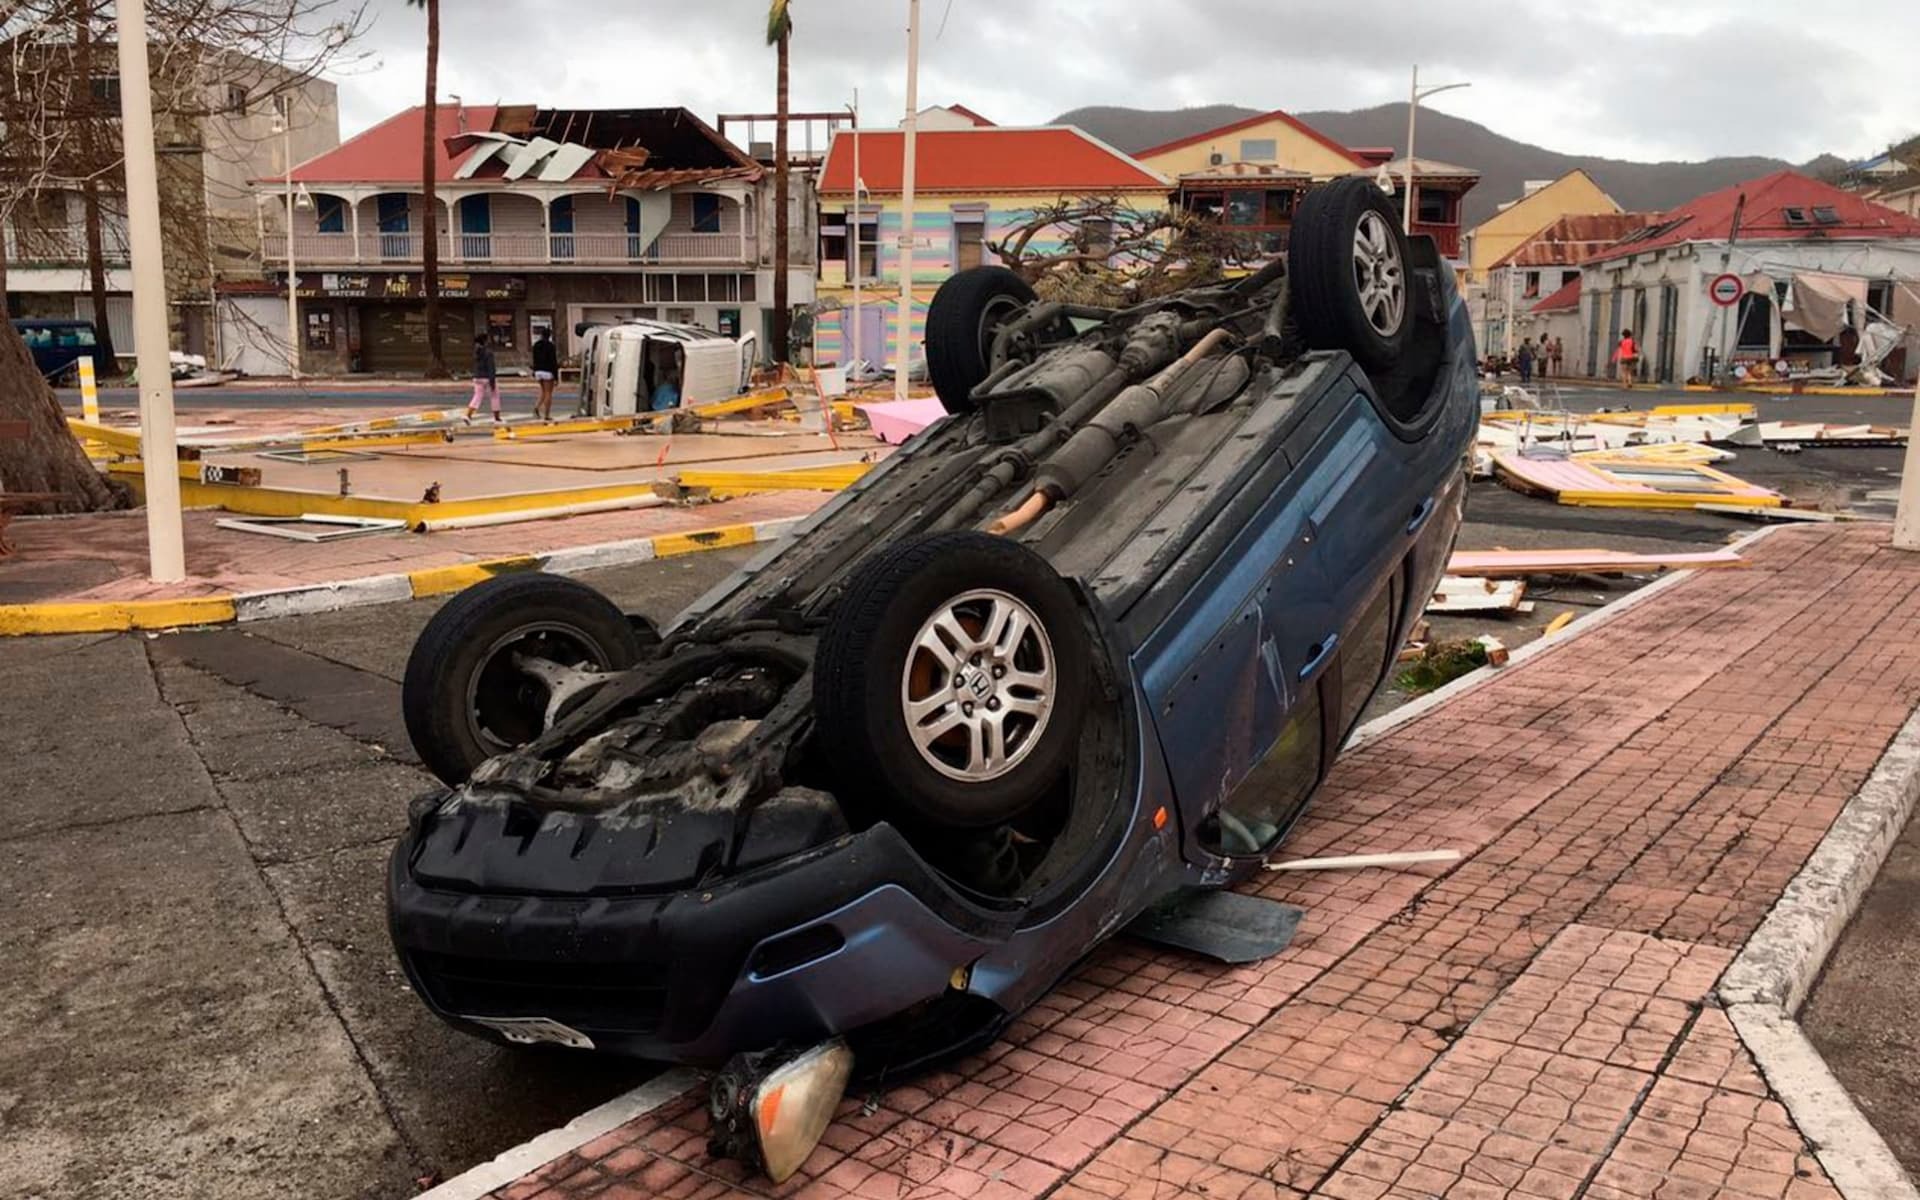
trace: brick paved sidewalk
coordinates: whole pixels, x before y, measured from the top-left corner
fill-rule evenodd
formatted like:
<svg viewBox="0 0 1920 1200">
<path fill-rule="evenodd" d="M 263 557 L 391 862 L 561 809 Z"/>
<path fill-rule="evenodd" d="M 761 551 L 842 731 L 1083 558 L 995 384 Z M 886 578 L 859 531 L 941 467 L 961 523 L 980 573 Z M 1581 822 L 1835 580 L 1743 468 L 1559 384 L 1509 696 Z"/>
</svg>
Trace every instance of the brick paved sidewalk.
<svg viewBox="0 0 1920 1200">
<path fill-rule="evenodd" d="M 1309 910 L 1295 945 L 1269 962 L 1235 969 L 1117 939 L 986 1052 L 872 1098 L 852 1096 L 801 1176 L 778 1188 L 705 1156 L 701 1098 L 691 1094 L 620 1128 L 494 1195 L 502 1197 L 1021 1197 L 1258 1200 L 1299 1197 L 1741 1197 L 1804 1200 L 1836 1193 L 1709 995 L 1715 983 L 1920 699 L 1920 560 L 1888 550 L 1884 525 L 1782 530 L 1752 547 L 1752 570 L 1702 574 L 1345 755 L 1288 849 L 1289 855 L 1459 847 L 1467 856 L 1453 867 L 1275 876 L 1261 890 Z"/>
</svg>

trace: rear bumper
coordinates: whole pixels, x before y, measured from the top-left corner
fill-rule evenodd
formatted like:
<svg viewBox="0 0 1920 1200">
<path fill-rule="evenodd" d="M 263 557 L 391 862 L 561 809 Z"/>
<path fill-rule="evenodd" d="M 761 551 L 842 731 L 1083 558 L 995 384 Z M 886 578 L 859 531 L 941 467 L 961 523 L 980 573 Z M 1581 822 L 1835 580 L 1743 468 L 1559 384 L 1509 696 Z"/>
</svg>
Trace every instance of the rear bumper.
<svg viewBox="0 0 1920 1200">
<path fill-rule="evenodd" d="M 953 973 L 1007 939 L 1014 915 L 981 908 L 954 893 L 923 867 L 892 827 L 880 825 L 807 856 L 703 890 L 630 897 L 558 897 L 457 892 L 421 886 L 410 869 L 415 837 L 404 838 L 390 860 L 387 884 L 390 933 L 407 978 L 427 1004 L 451 1023 L 484 1037 L 498 1036 L 472 1019 L 545 1018 L 584 1035 L 600 1050 L 661 1061 L 711 1065 L 736 1051 L 788 1041 L 808 1042 L 860 1028 L 945 992 Z"/>
</svg>

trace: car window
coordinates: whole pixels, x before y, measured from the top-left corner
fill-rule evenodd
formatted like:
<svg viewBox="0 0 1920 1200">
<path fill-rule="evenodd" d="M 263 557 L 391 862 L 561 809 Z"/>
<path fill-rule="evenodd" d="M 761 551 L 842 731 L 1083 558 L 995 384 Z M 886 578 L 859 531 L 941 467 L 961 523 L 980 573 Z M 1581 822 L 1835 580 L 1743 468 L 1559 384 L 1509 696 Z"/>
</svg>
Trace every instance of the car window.
<svg viewBox="0 0 1920 1200">
<path fill-rule="evenodd" d="M 1382 588 L 1361 615 L 1354 628 L 1343 640 L 1339 728 L 1344 731 L 1357 719 L 1386 668 L 1392 628 L 1393 601 L 1398 589 L 1392 583 Z"/>
<path fill-rule="evenodd" d="M 1202 828 L 1203 840 L 1220 853 L 1231 855 L 1257 854 L 1267 849 L 1286 828 L 1316 788 L 1321 770 L 1323 713 L 1319 686 L 1308 687 L 1269 753 L 1253 769 Z"/>
</svg>

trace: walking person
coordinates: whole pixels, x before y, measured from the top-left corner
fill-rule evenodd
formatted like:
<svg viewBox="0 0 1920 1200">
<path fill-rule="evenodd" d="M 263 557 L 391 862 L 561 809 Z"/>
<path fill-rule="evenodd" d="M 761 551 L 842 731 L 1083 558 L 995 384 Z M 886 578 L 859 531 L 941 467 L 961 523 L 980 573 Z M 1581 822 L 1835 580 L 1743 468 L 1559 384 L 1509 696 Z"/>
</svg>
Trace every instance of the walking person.
<svg viewBox="0 0 1920 1200">
<path fill-rule="evenodd" d="M 491 397 L 492 420 L 497 423 L 502 420 L 496 360 L 487 335 L 483 333 L 475 335 L 473 347 L 472 363 L 473 393 L 466 410 L 465 421 L 471 423 L 483 399 Z"/>
<path fill-rule="evenodd" d="M 553 341 L 551 329 L 543 328 L 532 348 L 532 367 L 539 393 L 534 409 L 536 419 L 551 421 L 551 412 L 559 366 L 557 349 Z"/>
<path fill-rule="evenodd" d="M 1531 384 L 1536 357 L 1536 352 L 1532 339 L 1529 337 L 1524 340 L 1517 353 L 1516 361 L 1519 375 L 1520 385 L 1525 388 Z"/>
<path fill-rule="evenodd" d="M 1624 329 L 1612 357 L 1617 365 L 1617 379 L 1630 391 L 1634 384 L 1638 358 L 1637 346 L 1631 329 Z"/>
<path fill-rule="evenodd" d="M 1563 342 L 1559 336 L 1555 336 L 1552 340 L 1548 356 L 1548 368 L 1551 375 L 1556 378 L 1560 377 L 1562 373 L 1563 351 Z"/>
</svg>

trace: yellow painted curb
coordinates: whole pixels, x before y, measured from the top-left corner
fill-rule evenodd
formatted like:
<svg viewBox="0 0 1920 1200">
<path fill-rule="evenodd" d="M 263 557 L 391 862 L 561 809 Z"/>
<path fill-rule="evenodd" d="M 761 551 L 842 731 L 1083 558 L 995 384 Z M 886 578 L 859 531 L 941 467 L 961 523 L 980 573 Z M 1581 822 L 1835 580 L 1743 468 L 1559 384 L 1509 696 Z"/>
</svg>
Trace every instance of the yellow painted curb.
<svg viewBox="0 0 1920 1200">
<path fill-rule="evenodd" d="M 871 464 L 852 463 L 783 471 L 750 472 L 715 470 L 686 470 L 676 476 L 683 487 L 708 489 L 715 494 L 739 494 L 788 490 L 840 491 L 850 486 L 871 469 Z"/>
<path fill-rule="evenodd" d="M 755 528 L 751 523 L 680 534 L 663 535 L 652 539 L 655 556 L 662 558 L 730 547 L 754 544 L 757 539 Z"/>
<path fill-rule="evenodd" d="M 137 629 L 159 629 L 226 622 L 235 619 L 235 603 L 230 595 L 181 599 L 113 602 L 70 602 L 0 606 L 0 636 L 119 631 Z"/>
<path fill-rule="evenodd" d="M 516 556 L 410 571 L 408 577 L 413 596 L 419 598 L 455 592 L 501 574 L 539 570 L 545 559 L 532 556 Z"/>
</svg>

